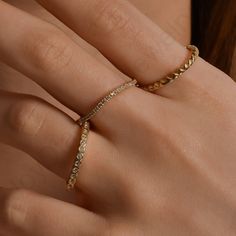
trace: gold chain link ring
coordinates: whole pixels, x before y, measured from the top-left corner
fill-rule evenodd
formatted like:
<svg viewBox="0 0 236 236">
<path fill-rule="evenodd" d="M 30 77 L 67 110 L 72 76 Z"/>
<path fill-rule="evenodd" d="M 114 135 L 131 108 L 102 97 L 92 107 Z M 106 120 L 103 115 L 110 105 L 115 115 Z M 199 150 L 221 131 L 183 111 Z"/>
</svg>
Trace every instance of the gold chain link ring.
<svg viewBox="0 0 236 236">
<path fill-rule="evenodd" d="M 199 51 L 197 47 L 193 45 L 189 45 L 185 47 L 191 52 L 191 55 L 187 62 L 174 72 L 175 73 L 170 74 L 164 78 L 149 85 L 145 86 L 140 86 L 140 88 L 153 93 L 157 90 L 166 85 L 176 80 L 177 79 L 185 72 L 191 67 L 198 57 L 199 55 Z"/>
</svg>

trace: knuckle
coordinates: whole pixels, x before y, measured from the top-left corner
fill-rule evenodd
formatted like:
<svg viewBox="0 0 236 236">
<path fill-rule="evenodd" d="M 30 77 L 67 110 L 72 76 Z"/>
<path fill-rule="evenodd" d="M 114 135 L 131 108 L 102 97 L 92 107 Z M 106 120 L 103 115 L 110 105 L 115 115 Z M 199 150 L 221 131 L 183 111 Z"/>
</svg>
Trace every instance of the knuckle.
<svg viewBox="0 0 236 236">
<path fill-rule="evenodd" d="M 103 30 L 107 33 L 114 33 L 118 32 L 123 31 L 129 28 L 130 23 L 130 19 L 129 15 L 125 13 L 123 9 L 122 2 L 121 2 L 117 0 L 109 0 L 111 1 L 101 0 L 103 1 L 98 1 L 95 8 L 96 8 L 96 14 L 94 18 L 95 24 L 95 25 L 98 29 L 99 30 Z"/>
<path fill-rule="evenodd" d="M 11 127 L 18 133 L 22 133 L 30 135 L 37 135 L 38 132 L 44 121 L 44 112 L 40 112 L 40 102 L 35 99 L 29 99 L 27 100 L 23 100 L 15 104 L 11 107 L 9 112 L 8 117 L 10 124 Z"/>
<path fill-rule="evenodd" d="M 4 208 L 4 220 L 7 225 L 12 226 L 16 226 L 21 227 L 24 225 L 27 218 L 29 212 L 28 201 L 31 195 L 31 192 L 27 190 L 21 189 L 13 191 L 7 196 L 5 203 Z"/>
<path fill-rule="evenodd" d="M 53 71 L 63 68 L 69 64 L 71 60 L 73 51 L 68 41 L 64 35 L 56 30 L 47 30 L 44 32 L 36 33 L 32 35 L 32 37 L 28 40 L 31 42 L 26 42 L 26 51 L 29 55 L 29 57 L 32 62 L 33 66 L 40 70 Z"/>
</svg>

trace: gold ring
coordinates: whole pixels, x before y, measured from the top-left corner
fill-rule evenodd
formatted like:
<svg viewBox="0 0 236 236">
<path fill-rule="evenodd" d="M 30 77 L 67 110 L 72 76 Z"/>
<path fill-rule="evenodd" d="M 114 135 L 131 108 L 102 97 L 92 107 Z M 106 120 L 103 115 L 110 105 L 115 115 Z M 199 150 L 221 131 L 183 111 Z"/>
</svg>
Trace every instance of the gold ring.
<svg viewBox="0 0 236 236">
<path fill-rule="evenodd" d="M 78 121 L 78 122 L 80 126 L 93 117 L 101 110 L 103 106 L 107 103 L 113 98 L 119 94 L 123 91 L 133 86 L 136 86 L 137 82 L 138 81 L 134 79 L 130 81 L 123 84 L 116 88 L 107 95 L 100 101 L 98 103 L 88 114 L 83 117 L 81 117 Z"/>
<path fill-rule="evenodd" d="M 90 126 L 89 122 L 84 122 L 82 125 L 81 137 L 79 146 L 76 158 L 73 165 L 69 178 L 67 182 L 67 189 L 69 190 L 73 189 L 76 183 L 79 170 L 80 167 L 85 154 L 86 150 L 87 143 Z"/>
<path fill-rule="evenodd" d="M 140 88 L 153 93 L 157 90 L 166 85 L 176 80 L 177 79 L 185 72 L 191 67 L 198 57 L 199 55 L 199 51 L 197 47 L 193 45 L 189 45 L 185 47 L 191 52 L 191 55 L 187 62 L 184 64 L 173 73 L 160 80 L 155 82 L 152 84 L 144 86 L 140 86 Z"/>
</svg>

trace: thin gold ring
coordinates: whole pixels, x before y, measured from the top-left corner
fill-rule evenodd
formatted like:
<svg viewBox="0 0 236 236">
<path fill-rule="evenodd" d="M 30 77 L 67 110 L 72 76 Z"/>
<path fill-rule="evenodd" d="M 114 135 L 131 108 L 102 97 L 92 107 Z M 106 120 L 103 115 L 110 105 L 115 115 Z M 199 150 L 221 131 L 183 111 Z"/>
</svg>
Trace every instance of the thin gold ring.
<svg viewBox="0 0 236 236">
<path fill-rule="evenodd" d="M 145 89 L 143 90 L 148 91 L 154 93 L 155 91 L 168 84 L 171 83 L 177 79 L 192 66 L 198 57 L 199 55 L 199 51 L 197 47 L 193 45 L 189 45 L 185 47 L 191 52 L 191 55 L 187 62 L 184 64 L 173 73 L 172 73 L 168 75 L 164 78 L 149 85 L 144 86 L 140 86 L 140 88 Z"/>
<path fill-rule="evenodd" d="M 116 88 L 108 94 L 100 101 L 98 103 L 88 114 L 83 117 L 81 117 L 78 121 L 78 122 L 80 126 L 84 123 L 89 120 L 93 117 L 101 110 L 103 106 L 107 103 L 113 98 L 119 94 L 123 91 L 133 86 L 136 86 L 137 84 L 137 80 L 133 79 L 133 80 L 127 82 L 123 84 Z"/>
<path fill-rule="evenodd" d="M 89 122 L 85 121 L 82 125 L 81 135 L 80 142 L 78 149 L 77 155 L 71 170 L 69 178 L 67 182 L 67 189 L 69 190 L 73 189 L 76 183 L 80 167 L 85 154 L 86 150 L 87 143 L 90 126 Z"/>
</svg>

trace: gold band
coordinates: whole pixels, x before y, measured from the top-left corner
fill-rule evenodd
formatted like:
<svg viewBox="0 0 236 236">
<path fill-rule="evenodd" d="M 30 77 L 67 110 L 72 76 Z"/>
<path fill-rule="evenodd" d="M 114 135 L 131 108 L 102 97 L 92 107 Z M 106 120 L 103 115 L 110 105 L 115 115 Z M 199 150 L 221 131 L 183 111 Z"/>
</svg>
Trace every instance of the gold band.
<svg viewBox="0 0 236 236">
<path fill-rule="evenodd" d="M 145 90 L 153 93 L 160 88 L 176 80 L 177 79 L 185 72 L 191 67 L 198 57 L 199 55 L 199 51 L 197 47 L 193 45 L 189 45 L 185 47 L 191 52 L 191 55 L 187 62 L 178 69 L 173 73 L 158 81 L 157 81 L 152 84 L 145 86 L 140 86 L 141 88 Z"/>
<path fill-rule="evenodd" d="M 119 94 L 123 91 L 131 87 L 136 85 L 137 83 L 138 82 L 134 79 L 121 85 L 112 91 L 107 95 L 99 102 L 98 103 L 88 114 L 83 117 L 81 117 L 78 121 L 78 122 L 80 126 L 93 117 L 101 110 L 103 106 L 113 98 Z"/>
<path fill-rule="evenodd" d="M 73 189 L 76 183 L 79 170 L 81 164 L 85 154 L 87 144 L 89 129 L 90 131 L 90 126 L 89 122 L 84 122 L 82 125 L 81 137 L 79 146 L 77 155 L 71 171 L 69 178 L 67 182 L 67 188 L 68 190 Z"/>
</svg>

